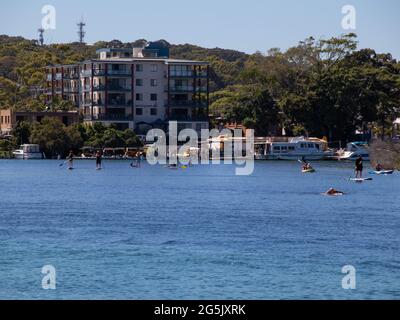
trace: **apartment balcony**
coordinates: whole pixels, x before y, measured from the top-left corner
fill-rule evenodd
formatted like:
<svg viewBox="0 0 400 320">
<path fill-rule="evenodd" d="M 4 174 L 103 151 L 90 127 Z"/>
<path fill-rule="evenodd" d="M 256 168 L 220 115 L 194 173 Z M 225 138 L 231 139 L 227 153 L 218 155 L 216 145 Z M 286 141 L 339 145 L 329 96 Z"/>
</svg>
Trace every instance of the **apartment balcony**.
<svg viewBox="0 0 400 320">
<path fill-rule="evenodd" d="M 67 94 L 79 94 L 79 89 L 77 88 L 64 88 L 64 93 Z"/>
<path fill-rule="evenodd" d="M 131 107 L 131 103 L 129 100 L 128 102 L 124 101 L 109 101 L 107 105 L 107 106 L 112 107 Z"/>
<path fill-rule="evenodd" d="M 170 87 L 168 91 L 168 86 L 165 86 L 165 92 L 180 93 L 186 92 L 190 93 L 194 92 L 199 93 L 206 93 L 207 91 L 207 87 L 202 86 L 198 87 L 200 86 L 193 87 L 195 86 L 178 86 Z"/>
<path fill-rule="evenodd" d="M 81 70 L 80 75 L 84 77 L 91 77 L 92 75 L 92 71 L 90 70 Z"/>
<path fill-rule="evenodd" d="M 105 76 L 106 73 L 104 69 L 95 69 L 93 73 L 94 76 Z"/>
<path fill-rule="evenodd" d="M 105 91 L 105 85 L 96 85 L 94 86 L 93 87 L 93 91 Z"/>
<path fill-rule="evenodd" d="M 119 77 L 130 76 L 132 75 L 131 70 L 125 69 L 127 70 L 108 70 L 107 75 L 110 76 L 115 76 Z"/>
<path fill-rule="evenodd" d="M 131 90 L 131 88 L 130 87 L 125 85 L 126 86 L 118 85 L 109 85 L 107 89 L 108 89 L 108 91 L 130 92 Z"/>
<path fill-rule="evenodd" d="M 170 78 L 207 78 L 207 72 L 205 71 L 200 72 L 186 71 L 170 71 L 170 75 L 169 73 Z"/>
<path fill-rule="evenodd" d="M 63 79 L 70 80 L 75 80 L 79 79 L 79 74 L 77 73 L 72 73 L 70 74 L 65 74 L 63 75 Z"/>
<path fill-rule="evenodd" d="M 98 121 L 133 121 L 132 116 L 133 115 L 117 114 L 112 114 L 106 113 L 108 114 L 97 114 L 93 115 L 93 118 L 90 114 L 84 116 L 84 120 L 89 121 L 93 121 L 91 120 Z"/>
<path fill-rule="evenodd" d="M 62 80 L 62 73 L 56 73 L 55 76 L 55 80 Z"/>
<path fill-rule="evenodd" d="M 168 99 L 166 102 L 165 100 L 165 105 L 171 107 L 183 107 L 196 108 L 200 108 L 207 107 L 207 103 L 205 101 L 201 101 L 183 100 L 170 100 L 168 103 Z"/>
</svg>

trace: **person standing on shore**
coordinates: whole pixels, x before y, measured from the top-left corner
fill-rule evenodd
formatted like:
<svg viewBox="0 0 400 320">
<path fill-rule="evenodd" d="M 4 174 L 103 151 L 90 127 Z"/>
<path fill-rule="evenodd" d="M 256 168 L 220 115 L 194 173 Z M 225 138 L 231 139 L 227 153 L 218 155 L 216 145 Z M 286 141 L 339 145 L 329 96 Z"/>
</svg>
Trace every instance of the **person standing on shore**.
<svg viewBox="0 0 400 320">
<path fill-rule="evenodd" d="M 355 163 L 356 177 L 357 178 L 362 178 L 363 165 L 363 161 L 362 156 L 359 156 L 356 161 Z"/>
<path fill-rule="evenodd" d="M 71 150 L 67 158 L 68 164 L 68 169 L 71 170 L 73 169 L 73 161 L 74 155 L 72 150 Z"/>
<path fill-rule="evenodd" d="M 96 153 L 96 170 L 101 170 L 102 168 L 102 155 L 99 149 Z"/>
</svg>

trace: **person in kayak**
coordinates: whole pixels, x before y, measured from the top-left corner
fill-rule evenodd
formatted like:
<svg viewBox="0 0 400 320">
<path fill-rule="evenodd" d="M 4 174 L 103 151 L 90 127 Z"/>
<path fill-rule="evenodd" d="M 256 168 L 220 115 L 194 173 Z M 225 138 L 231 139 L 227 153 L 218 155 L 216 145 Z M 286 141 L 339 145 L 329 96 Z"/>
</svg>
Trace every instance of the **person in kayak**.
<svg viewBox="0 0 400 320">
<path fill-rule="evenodd" d="M 331 188 L 325 193 L 328 195 L 343 195 L 344 193 L 344 192 L 336 190 L 337 189 Z"/>
<path fill-rule="evenodd" d="M 71 150 L 67 158 L 68 164 L 68 169 L 71 169 L 69 170 L 73 169 L 73 163 L 74 155 L 72 150 Z"/>
<path fill-rule="evenodd" d="M 102 169 L 102 155 L 99 149 L 96 153 L 96 169 L 98 170 Z"/>
<path fill-rule="evenodd" d="M 356 178 L 362 178 L 363 166 L 363 160 L 362 156 L 359 156 L 356 161 L 355 164 Z"/>
<path fill-rule="evenodd" d="M 379 172 L 385 169 L 383 167 L 380 163 L 378 163 L 375 168 L 376 171 Z"/>
<path fill-rule="evenodd" d="M 303 165 L 302 170 L 304 171 L 308 170 L 312 170 L 313 169 L 311 165 L 309 165 L 311 164 L 307 162 L 304 156 L 303 155 L 301 162 L 302 160 Z"/>
</svg>

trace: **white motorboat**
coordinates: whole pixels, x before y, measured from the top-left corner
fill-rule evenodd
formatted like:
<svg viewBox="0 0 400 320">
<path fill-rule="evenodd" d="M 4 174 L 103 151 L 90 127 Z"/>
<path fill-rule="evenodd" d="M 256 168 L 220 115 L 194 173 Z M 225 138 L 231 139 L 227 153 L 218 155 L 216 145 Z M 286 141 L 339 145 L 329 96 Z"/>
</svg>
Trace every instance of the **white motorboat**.
<svg viewBox="0 0 400 320">
<path fill-rule="evenodd" d="M 293 160 L 306 159 L 307 161 L 316 160 L 322 160 L 329 157 L 333 156 L 333 150 L 328 149 L 326 141 L 314 138 L 295 137 L 297 138 L 291 138 L 286 142 L 271 142 L 266 151 L 267 159 L 276 160 Z"/>
<path fill-rule="evenodd" d="M 361 156 L 363 160 L 368 161 L 370 160 L 369 156 L 368 143 L 366 142 L 351 142 L 349 143 L 348 143 L 345 150 L 342 150 L 338 152 L 338 160 L 345 160 L 354 161 Z"/>
<path fill-rule="evenodd" d="M 13 152 L 13 156 L 17 159 L 29 160 L 30 159 L 44 159 L 43 154 L 44 153 L 40 152 L 40 148 L 39 145 L 35 144 L 25 144 L 20 146 L 20 149 L 18 149 Z"/>
</svg>

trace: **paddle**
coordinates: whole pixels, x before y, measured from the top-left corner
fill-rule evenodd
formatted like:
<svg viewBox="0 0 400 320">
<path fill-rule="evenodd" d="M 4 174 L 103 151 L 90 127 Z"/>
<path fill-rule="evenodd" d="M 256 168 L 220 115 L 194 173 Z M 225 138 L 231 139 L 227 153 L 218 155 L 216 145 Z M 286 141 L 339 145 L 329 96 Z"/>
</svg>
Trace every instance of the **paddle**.
<svg viewBox="0 0 400 320">
<path fill-rule="evenodd" d="M 59 167 L 61 167 L 67 163 L 69 161 L 64 161 L 63 163 L 59 164 Z"/>
</svg>

